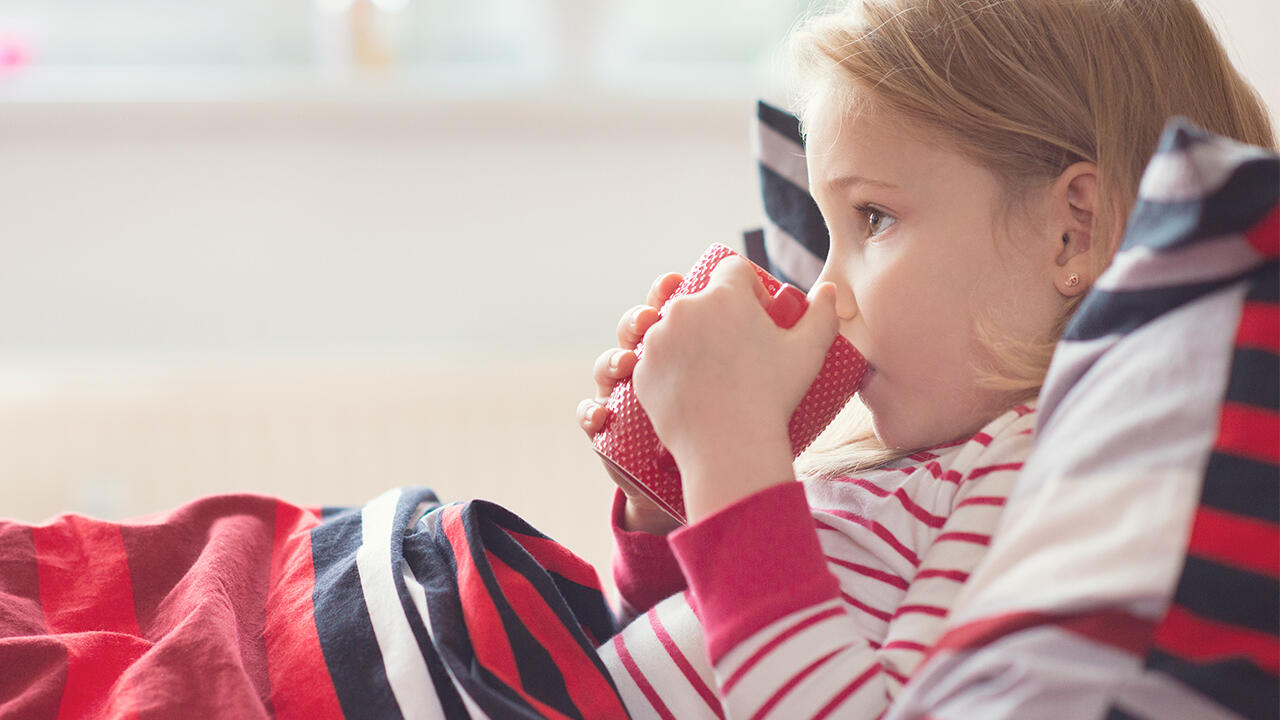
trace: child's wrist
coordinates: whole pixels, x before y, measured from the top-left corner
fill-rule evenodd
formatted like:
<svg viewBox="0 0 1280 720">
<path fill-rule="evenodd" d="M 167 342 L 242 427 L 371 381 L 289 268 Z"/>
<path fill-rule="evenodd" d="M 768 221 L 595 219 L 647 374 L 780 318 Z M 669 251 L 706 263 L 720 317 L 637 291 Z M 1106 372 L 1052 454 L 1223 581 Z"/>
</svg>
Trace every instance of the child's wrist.
<svg viewBox="0 0 1280 720">
<path fill-rule="evenodd" d="M 735 451 L 701 459 L 697 464 L 689 463 L 689 467 L 682 466 L 685 508 L 688 522 L 692 524 L 758 492 L 795 479 L 789 439 L 783 437 L 775 442 L 755 444 L 749 448 L 737 447 Z"/>
<path fill-rule="evenodd" d="M 624 506 L 621 521 L 621 529 L 630 532 L 642 532 L 655 535 L 666 535 L 680 527 L 680 523 L 665 512 L 655 507 L 650 508 L 637 506 L 629 497 Z"/>
</svg>

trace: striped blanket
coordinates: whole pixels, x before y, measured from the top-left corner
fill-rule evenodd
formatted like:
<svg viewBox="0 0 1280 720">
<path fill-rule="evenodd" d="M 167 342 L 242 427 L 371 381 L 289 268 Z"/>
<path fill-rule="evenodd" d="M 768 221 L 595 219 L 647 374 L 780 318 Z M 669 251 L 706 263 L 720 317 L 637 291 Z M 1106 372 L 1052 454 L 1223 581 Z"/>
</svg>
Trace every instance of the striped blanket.
<svg viewBox="0 0 1280 720">
<path fill-rule="evenodd" d="M 228 495 L 204 498 L 164 514 L 116 524 L 68 514 L 38 526 L 0 520 L 0 717 L 9 718 L 382 718 L 446 718 L 626 717 L 616 691 L 594 649 L 617 630 L 593 568 L 501 507 L 482 501 L 443 505 L 426 489 L 396 489 L 354 509 L 307 509 L 264 496 Z"/>
<path fill-rule="evenodd" d="M 983 565 L 972 575 L 944 633 L 888 718 L 1035 718 L 1039 720 L 1182 718 L 1273 720 L 1280 716 L 1280 180 L 1280 156 L 1219 137 L 1177 118 L 1170 121 L 1143 177 L 1122 247 L 1072 320 L 1057 348 L 1041 397 L 1037 448 L 1022 470 Z"/>
</svg>

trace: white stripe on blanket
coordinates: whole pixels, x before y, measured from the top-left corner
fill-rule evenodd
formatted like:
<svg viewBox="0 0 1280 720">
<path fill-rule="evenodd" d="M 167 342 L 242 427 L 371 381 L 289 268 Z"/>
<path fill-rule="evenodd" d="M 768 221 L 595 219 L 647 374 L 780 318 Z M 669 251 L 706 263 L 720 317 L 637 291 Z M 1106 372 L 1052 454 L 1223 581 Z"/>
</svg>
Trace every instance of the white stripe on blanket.
<svg viewBox="0 0 1280 720">
<path fill-rule="evenodd" d="M 363 507 L 361 513 L 362 544 L 356 558 L 363 593 L 376 640 L 380 648 L 388 681 L 404 718 L 417 719 L 446 718 L 428 669 L 407 619 L 394 583 L 390 544 L 394 529 L 394 520 L 401 489 L 387 491 Z"/>
</svg>

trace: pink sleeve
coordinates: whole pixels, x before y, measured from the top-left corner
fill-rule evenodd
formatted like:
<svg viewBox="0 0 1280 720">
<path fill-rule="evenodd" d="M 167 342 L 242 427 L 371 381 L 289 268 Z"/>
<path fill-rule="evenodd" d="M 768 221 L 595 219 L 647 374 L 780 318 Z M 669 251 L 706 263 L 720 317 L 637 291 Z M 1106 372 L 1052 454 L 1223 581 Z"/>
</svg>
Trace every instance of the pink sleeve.
<svg viewBox="0 0 1280 720">
<path fill-rule="evenodd" d="M 839 584 L 827 566 L 801 482 L 786 482 L 751 495 L 701 521 L 673 532 L 668 539 L 689 581 L 697 611 L 706 631 L 708 651 L 714 664 L 730 649 L 784 615 L 840 597 Z"/>
<path fill-rule="evenodd" d="M 624 614 L 633 616 L 644 612 L 662 600 L 685 589 L 686 581 L 665 536 L 624 530 L 621 525 L 626 496 L 619 489 L 615 494 L 611 517 L 614 541 L 612 560 L 612 574 L 624 607 Z"/>
</svg>

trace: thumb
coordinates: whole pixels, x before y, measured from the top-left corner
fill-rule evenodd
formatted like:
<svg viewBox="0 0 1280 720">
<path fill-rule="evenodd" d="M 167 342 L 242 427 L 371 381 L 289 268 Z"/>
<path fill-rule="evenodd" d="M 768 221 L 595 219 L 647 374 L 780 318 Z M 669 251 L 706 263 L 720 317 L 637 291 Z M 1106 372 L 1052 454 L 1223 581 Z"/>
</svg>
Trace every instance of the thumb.
<svg viewBox="0 0 1280 720">
<path fill-rule="evenodd" d="M 836 286 L 829 282 L 823 282 L 815 287 L 808 295 L 809 307 L 791 331 L 825 350 L 831 345 L 839 328 L 839 322 L 836 305 Z"/>
</svg>

